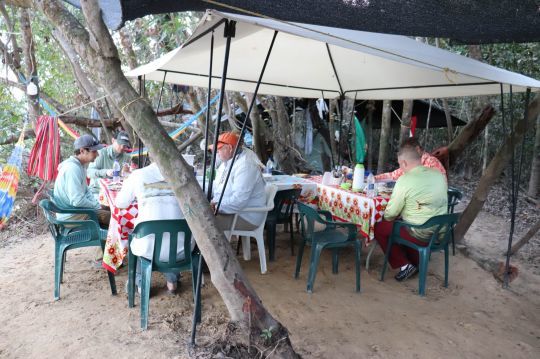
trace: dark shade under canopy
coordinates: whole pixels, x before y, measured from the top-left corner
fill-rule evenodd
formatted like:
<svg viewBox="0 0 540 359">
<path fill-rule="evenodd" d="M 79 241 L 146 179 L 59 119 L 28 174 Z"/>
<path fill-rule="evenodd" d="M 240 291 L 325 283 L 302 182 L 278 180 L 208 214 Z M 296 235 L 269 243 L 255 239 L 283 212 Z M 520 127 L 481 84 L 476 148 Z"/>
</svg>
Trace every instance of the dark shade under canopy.
<svg viewBox="0 0 540 359">
<path fill-rule="evenodd" d="M 413 106 L 412 115 L 417 117 L 417 128 L 426 128 L 429 109 L 429 101 L 414 100 Z M 447 127 L 447 124 L 444 110 L 433 102 L 432 105 L 429 124 L 429 128 L 434 128 Z M 398 116 L 401 118 L 403 106 L 403 101 L 395 100 L 392 101 L 391 122 L 391 127 L 400 127 L 400 122 Z M 381 129 L 383 101 L 374 101 L 375 105 L 375 109 L 373 113 L 373 129 Z M 368 109 L 367 108 L 368 101 L 357 101 L 355 108 L 357 117 L 363 120 L 367 118 Z M 463 126 L 467 123 L 452 115 L 452 126 Z"/>
<path fill-rule="evenodd" d="M 118 29 L 126 22 L 146 15 L 171 12 L 216 10 L 254 16 L 262 15 L 281 20 L 364 31 L 414 36 L 447 38 L 464 43 L 531 42 L 540 41 L 540 3 L 536 0 L 372 0 L 274 0 L 270 1 L 238 0 L 219 0 L 208 2 L 197 0 L 100 0 L 105 22 L 110 29 Z M 64 0 L 78 7 L 80 0 Z"/>
</svg>

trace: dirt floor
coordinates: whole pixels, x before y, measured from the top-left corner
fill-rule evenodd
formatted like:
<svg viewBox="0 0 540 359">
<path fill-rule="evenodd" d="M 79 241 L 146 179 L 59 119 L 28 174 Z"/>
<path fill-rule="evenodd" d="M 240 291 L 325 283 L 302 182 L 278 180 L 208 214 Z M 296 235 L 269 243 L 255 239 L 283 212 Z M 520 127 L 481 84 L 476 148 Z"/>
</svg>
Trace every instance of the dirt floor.
<svg viewBox="0 0 540 359">
<path fill-rule="evenodd" d="M 537 262 L 526 260 L 514 262 L 519 268 L 519 275 L 507 290 L 487 271 L 470 258 L 458 253 L 451 260 L 449 288 L 443 288 L 443 254 L 434 254 L 430 263 L 426 298 L 416 295 L 418 281 L 414 279 L 401 284 L 395 281 L 391 271 L 384 282 L 378 280 L 383 257 L 378 250 L 372 261 L 370 273 L 362 270 L 361 294 L 354 293 L 353 255 L 345 252 L 341 257 L 339 274 L 332 275 L 329 255 L 324 255 L 319 268 L 313 295 L 306 292 L 307 261 L 302 267 L 300 279 L 293 279 L 294 258 L 290 255 L 286 233 L 278 237 L 277 260 L 269 264 L 269 273 L 260 275 L 256 246 L 252 246 L 253 260 L 242 263 L 250 279 L 267 307 L 290 331 L 294 348 L 306 358 L 540 358 L 540 279 Z M 118 296 L 111 296 L 105 271 L 90 267 L 94 249 L 82 249 L 69 252 L 64 283 L 61 288 L 61 300 L 53 301 L 53 242 L 49 235 L 29 231 L 22 233 L 2 232 L 0 242 L 0 358 L 111 357 L 116 358 L 185 358 L 190 356 L 187 347 L 191 325 L 192 297 L 189 274 L 184 276 L 180 294 L 174 297 L 166 296 L 163 276 L 156 274 L 153 279 L 153 296 L 150 301 L 149 330 L 141 331 L 139 325 L 139 306 L 129 310 L 123 289 L 127 271 L 122 269 L 117 277 Z M 485 263 L 486 257 L 496 262 L 507 239 L 507 221 L 498 216 L 482 212 L 467 236 L 467 254 Z M 196 342 L 203 346 L 215 341 L 223 332 L 228 319 L 223 303 L 207 276 L 203 294 L 203 322 Z"/>
</svg>

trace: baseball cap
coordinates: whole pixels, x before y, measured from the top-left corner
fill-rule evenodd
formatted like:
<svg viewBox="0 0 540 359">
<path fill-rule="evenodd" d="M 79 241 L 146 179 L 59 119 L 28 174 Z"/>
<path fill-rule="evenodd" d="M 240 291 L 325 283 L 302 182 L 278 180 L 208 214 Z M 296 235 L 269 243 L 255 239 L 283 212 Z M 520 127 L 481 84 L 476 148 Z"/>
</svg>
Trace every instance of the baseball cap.
<svg viewBox="0 0 540 359">
<path fill-rule="evenodd" d="M 90 150 L 98 150 L 106 146 L 100 143 L 92 136 L 87 134 L 86 134 L 81 136 L 74 141 L 74 149 L 76 150 L 84 148 L 88 148 Z"/>
<path fill-rule="evenodd" d="M 127 132 L 123 131 L 119 131 L 116 136 L 116 142 L 121 145 L 127 146 L 127 147 L 131 148 L 131 143 L 129 139 Z"/>
<path fill-rule="evenodd" d="M 217 149 L 220 149 L 223 145 L 228 144 L 234 147 L 235 147 L 237 143 L 239 138 L 238 134 L 237 134 L 233 132 L 223 132 L 218 138 Z M 209 145 L 208 147 L 211 151 L 213 149 L 213 145 Z"/>
</svg>

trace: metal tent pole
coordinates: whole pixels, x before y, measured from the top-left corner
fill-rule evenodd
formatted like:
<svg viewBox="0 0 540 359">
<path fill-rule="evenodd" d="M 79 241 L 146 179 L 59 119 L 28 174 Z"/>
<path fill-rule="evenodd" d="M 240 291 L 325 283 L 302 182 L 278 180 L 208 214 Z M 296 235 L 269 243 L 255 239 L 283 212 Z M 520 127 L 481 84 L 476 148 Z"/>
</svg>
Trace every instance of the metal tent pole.
<svg viewBox="0 0 540 359">
<path fill-rule="evenodd" d="M 235 35 L 235 21 L 227 20 L 224 27 L 224 37 L 226 37 L 226 42 L 224 58 L 224 62 L 221 82 L 219 106 L 218 107 L 218 115 L 215 129 L 214 144 L 214 150 L 212 156 L 210 177 L 209 181 L 207 197 L 209 201 L 212 193 L 212 187 L 215 167 L 216 153 L 221 118 L 221 114 L 223 106 L 226 79 L 228 66 L 231 40 Z M 194 309 L 192 325 L 191 345 L 195 345 L 195 340 L 197 323 L 202 318 L 198 318 L 197 314 L 199 310 L 201 292 L 202 272 L 202 265 L 203 259 L 201 255 L 198 265 L 197 272 L 197 280 L 194 299 Z"/>
<path fill-rule="evenodd" d="M 515 152 L 514 147 L 513 106 L 513 97 L 512 86 L 510 86 L 510 101 L 511 123 L 511 135 L 510 143 L 512 152 L 511 157 L 511 223 L 506 256 L 503 287 L 508 289 L 509 281 L 510 257 L 515 225 L 515 221 L 519 191 L 519 185 L 521 174 L 526 133 L 523 135 L 521 152 L 520 157 L 520 161 L 518 169 L 517 179 L 515 175 Z M 527 121 L 528 115 L 528 107 L 530 99 L 530 88 L 527 88 L 525 101 L 524 120 Z"/>
<path fill-rule="evenodd" d="M 212 76 L 213 62 L 214 38 L 214 31 L 212 31 L 211 36 L 210 52 L 209 71 L 209 77 L 207 99 L 207 108 L 205 130 L 205 138 L 204 143 L 206 148 L 204 149 L 203 172 L 203 192 L 205 192 L 206 180 L 206 175 L 208 152 L 208 148 L 207 143 L 208 145 L 209 132 L 210 116 L 211 116 L 210 112 L 210 108 L 211 104 L 210 104 Z"/>
<path fill-rule="evenodd" d="M 270 55 L 272 51 L 273 47 L 278 31 L 275 31 L 268 51 L 257 83 L 256 87 L 254 91 L 252 100 L 245 118 L 243 122 L 240 135 L 234 151 L 224 184 L 220 196 L 219 200 L 217 204 L 215 213 L 217 214 L 228 182 L 234 163 L 236 159 L 245 130 L 247 121 L 251 113 L 253 107 L 256 102 L 256 98 L 262 78 L 264 74 Z"/>
</svg>

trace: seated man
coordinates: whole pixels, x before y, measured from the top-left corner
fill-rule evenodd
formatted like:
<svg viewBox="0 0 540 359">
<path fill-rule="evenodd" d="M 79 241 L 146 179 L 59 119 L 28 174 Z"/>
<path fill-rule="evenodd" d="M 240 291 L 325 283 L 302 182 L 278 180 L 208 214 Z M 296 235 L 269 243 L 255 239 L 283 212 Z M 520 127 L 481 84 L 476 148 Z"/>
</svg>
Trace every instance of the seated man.
<svg viewBox="0 0 540 359">
<path fill-rule="evenodd" d="M 118 208 L 126 208 L 136 199 L 138 203 L 138 214 L 134 224 L 145 221 L 175 219 L 183 219 L 184 217 L 173 192 L 165 181 L 157 165 L 154 163 L 141 169 L 134 170 L 130 176 L 125 180 L 121 190 L 116 199 L 116 204 Z M 139 238 L 134 238 L 131 243 L 131 251 L 137 256 L 142 256 L 149 259 L 152 259 L 154 248 L 154 236 L 151 235 Z M 177 283 L 179 279 L 179 273 L 165 273 L 168 292 L 173 295 L 177 289 Z M 169 241 L 168 234 L 164 234 L 162 246 L 160 255 L 160 259 L 166 261 L 169 254 Z M 184 250 L 184 234 L 179 232 L 178 243 L 177 259 L 183 259 L 185 255 Z M 141 276 L 140 271 L 140 265 L 138 262 L 137 269 L 136 285 L 140 287 Z M 192 246 L 194 246 L 194 240 L 192 240 Z"/>
<path fill-rule="evenodd" d="M 421 165 L 426 167 L 433 168 L 437 170 L 443 174 L 446 180 L 446 171 L 443 165 L 437 158 L 426 152 L 424 150 L 416 138 L 411 137 L 403 141 L 399 148 L 408 147 L 415 148 L 421 157 Z M 405 173 L 400 167 L 392 172 L 385 173 L 374 176 L 376 181 L 381 181 L 388 180 L 397 181 L 397 179 Z"/>
<path fill-rule="evenodd" d="M 383 220 L 375 225 L 375 237 L 385 254 L 392 231 L 393 221 L 400 216 L 403 221 L 413 224 L 423 224 L 431 217 L 447 213 L 447 185 L 446 178 L 437 170 L 423 166 L 421 162 L 421 156 L 415 148 L 407 146 L 401 148 L 398 154 L 398 161 L 404 173 L 397 181 L 385 211 Z M 408 247 L 393 244 L 389 257 L 389 262 L 392 268 L 400 268 L 399 273 L 395 276 L 396 280 L 401 281 L 408 278 L 416 273 L 419 259 L 418 252 Z M 401 237 L 416 244 L 426 246 L 432 233 L 428 229 L 418 230 L 402 228 L 400 233 Z"/>
<path fill-rule="evenodd" d="M 83 135 L 74 141 L 74 155 L 62 162 L 59 166 L 58 175 L 54 187 L 54 202 L 59 206 L 66 209 L 73 208 L 90 208 L 96 210 L 101 227 L 107 228 L 110 220 L 110 211 L 100 209 L 100 204 L 90 191 L 87 184 L 86 166 L 95 160 L 98 155 L 98 150 L 105 147 L 90 135 Z M 63 220 L 81 220 L 88 219 L 88 216 L 84 214 L 58 214 L 58 219 Z"/>
<path fill-rule="evenodd" d="M 126 152 L 132 147 L 127 132 L 123 131 L 119 131 L 115 138 L 112 141 L 112 145 L 102 149 L 99 152 L 99 157 L 92 163 L 88 166 L 88 176 L 91 180 L 90 185 L 90 189 L 97 198 L 100 190 L 99 179 L 113 176 L 113 166 L 116 159 L 124 171 L 129 171 L 129 166 L 131 163 L 131 154 Z"/>
<path fill-rule="evenodd" d="M 230 229 L 234 218 L 234 214 L 241 211 L 245 208 L 252 207 L 260 207 L 266 205 L 265 183 L 262 177 L 261 169 L 262 165 L 255 154 L 250 150 L 246 148 L 241 148 L 238 153 L 235 161 L 226 187 L 224 192 L 225 180 L 231 164 L 234 150 L 239 138 L 237 134 L 233 132 L 224 132 L 218 137 L 217 154 L 222 162 L 217 170 L 213 186 L 213 197 L 211 203 L 212 209 L 215 210 L 215 207 L 222 193 L 224 193 L 216 219 L 218 227 L 222 230 L 226 230 Z M 236 229 L 245 230 L 252 230 L 258 227 L 264 220 L 264 213 L 259 212 L 255 213 L 243 213 L 237 218 Z"/>
</svg>

